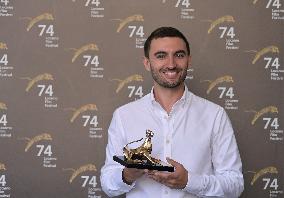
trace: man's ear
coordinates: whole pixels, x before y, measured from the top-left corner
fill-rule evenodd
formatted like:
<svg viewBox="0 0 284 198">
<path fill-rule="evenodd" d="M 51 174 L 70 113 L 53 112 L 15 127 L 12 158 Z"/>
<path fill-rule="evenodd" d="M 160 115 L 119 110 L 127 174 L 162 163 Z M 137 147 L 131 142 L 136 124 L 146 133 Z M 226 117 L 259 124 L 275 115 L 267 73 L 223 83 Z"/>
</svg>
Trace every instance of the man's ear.
<svg viewBox="0 0 284 198">
<path fill-rule="evenodd" d="M 188 66 L 190 69 L 191 65 L 191 55 L 189 55 L 188 58 Z"/>
<path fill-rule="evenodd" d="M 143 63 L 146 70 L 149 71 L 151 70 L 150 65 L 150 60 L 146 57 L 143 58 Z"/>
</svg>

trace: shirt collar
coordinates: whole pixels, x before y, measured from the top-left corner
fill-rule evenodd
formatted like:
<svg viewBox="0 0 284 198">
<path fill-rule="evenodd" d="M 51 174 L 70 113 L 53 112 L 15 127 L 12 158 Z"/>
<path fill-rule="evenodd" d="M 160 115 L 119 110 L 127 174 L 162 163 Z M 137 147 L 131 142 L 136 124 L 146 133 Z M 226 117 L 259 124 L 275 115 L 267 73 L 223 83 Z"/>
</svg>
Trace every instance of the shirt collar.
<svg viewBox="0 0 284 198">
<path fill-rule="evenodd" d="M 187 84 L 184 84 L 185 88 L 184 92 L 182 96 L 175 104 L 181 103 L 182 107 L 183 106 L 187 103 L 186 102 L 189 98 L 190 97 L 190 93 L 186 85 Z M 154 87 L 152 87 L 150 94 L 150 100 L 152 105 L 159 103 L 155 100 L 154 93 Z"/>
</svg>

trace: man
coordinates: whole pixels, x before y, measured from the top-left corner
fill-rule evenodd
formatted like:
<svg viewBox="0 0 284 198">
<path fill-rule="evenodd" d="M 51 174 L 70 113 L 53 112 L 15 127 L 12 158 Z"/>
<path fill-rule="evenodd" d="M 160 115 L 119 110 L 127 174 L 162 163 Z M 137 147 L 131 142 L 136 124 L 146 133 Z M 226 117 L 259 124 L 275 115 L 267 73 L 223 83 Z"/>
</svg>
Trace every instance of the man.
<svg viewBox="0 0 284 198">
<path fill-rule="evenodd" d="M 173 27 L 161 27 L 154 31 L 145 42 L 144 49 L 145 56 L 144 63 L 146 70 L 150 71 L 154 80 L 154 84 L 151 93 L 136 101 L 122 106 L 115 111 L 109 129 L 108 144 L 106 150 L 106 159 L 105 164 L 101 171 L 101 187 L 108 196 L 115 196 L 126 193 L 127 198 L 152 198 L 167 197 L 171 198 L 192 197 L 223 197 L 232 198 L 240 196 L 243 189 L 243 176 L 241 170 L 241 161 L 233 131 L 228 117 L 223 108 L 195 95 L 188 90 L 184 83 L 191 60 L 189 44 L 183 34 Z M 174 172 L 152 171 L 126 168 L 113 161 L 113 155 L 123 155 L 122 149 L 127 143 L 145 136 L 146 128 L 154 131 L 152 156 L 167 162 L 176 168 Z"/>
</svg>

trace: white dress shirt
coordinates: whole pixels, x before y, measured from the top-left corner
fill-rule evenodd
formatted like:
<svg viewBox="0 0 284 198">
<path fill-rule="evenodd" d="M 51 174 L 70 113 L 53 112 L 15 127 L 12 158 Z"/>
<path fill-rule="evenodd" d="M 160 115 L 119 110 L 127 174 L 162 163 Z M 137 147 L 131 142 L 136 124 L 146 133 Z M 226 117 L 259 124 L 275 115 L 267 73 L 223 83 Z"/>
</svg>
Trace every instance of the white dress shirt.
<svg viewBox="0 0 284 198">
<path fill-rule="evenodd" d="M 243 190 L 244 186 L 241 161 L 233 130 L 229 119 L 223 108 L 215 104 L 197 96 L 192 93 L 186 87 L 182 98 L 175 103 L 169 115 L 154 98 L 153 91 L 139 100 L 125 105 L 117 109 L 114 113 L 108 132 L 108 142 L 106 150 L 106 160 L 104 165 L 101 170 L 101 183 L 103 191 L 109 196 L 116 196 L 125 193 L 127 198 L 181 198 L 204 197 L 219 197 L 234 198 L 240 196 Z M 188 183 L 184 189 L 172 189 L 153 180 L 144 175 L 131 185 L 124 183 L 122 179 L 122 171 L 124 167 L 113 160 L 113 155 L 123 155 L 122 148 L 129 142 L 145 137 L 147 128 L 154 132 L 152 140 L 152 156 L 159 159 L 166 161 L 166 156 L 182 164 L 188 172 Z M 135 145 L 130 144 L 129 146 L 134 148 L 142 144 L 142 140 Z"/>
</svg>

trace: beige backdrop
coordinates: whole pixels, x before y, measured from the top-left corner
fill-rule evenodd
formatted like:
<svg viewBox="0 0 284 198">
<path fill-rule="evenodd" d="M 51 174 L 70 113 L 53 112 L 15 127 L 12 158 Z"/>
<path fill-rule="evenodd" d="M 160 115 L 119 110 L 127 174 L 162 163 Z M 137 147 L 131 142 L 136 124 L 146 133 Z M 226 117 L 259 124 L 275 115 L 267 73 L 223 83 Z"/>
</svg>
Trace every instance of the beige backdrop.
<svg viewBox="0 0 284 198">
<path fill-rule="evenodd" d="M 192 51 L 193 62 L 188 74 L 186 82 L 191 91 L 224 107 L 232 120 L 242 159 L 245 182 L 245 190 L 242 197 L 283 197 L 284 178 L 283 137 L 283 94 L 284 0 L 115 0 L 0 0 L 0 7 L 0 197 L 32 198 L 93 197 L 107 197 L 102 191 L 99 179 L 101 168 L 104 162 L 108 128 L 114 109 L 121 105 L 139 98 L 150 91 L 152 83 L 151 76 L 144 69 L 142 62 L 144 41 L 152 30 L 160 26 L 174 26 L 181 30 L 189 39 Z"/>
</svg>

